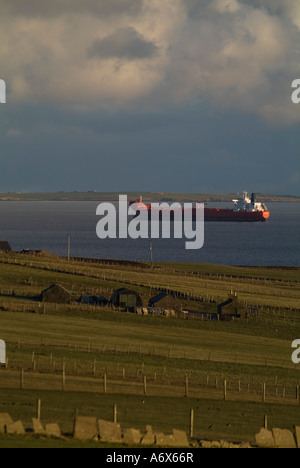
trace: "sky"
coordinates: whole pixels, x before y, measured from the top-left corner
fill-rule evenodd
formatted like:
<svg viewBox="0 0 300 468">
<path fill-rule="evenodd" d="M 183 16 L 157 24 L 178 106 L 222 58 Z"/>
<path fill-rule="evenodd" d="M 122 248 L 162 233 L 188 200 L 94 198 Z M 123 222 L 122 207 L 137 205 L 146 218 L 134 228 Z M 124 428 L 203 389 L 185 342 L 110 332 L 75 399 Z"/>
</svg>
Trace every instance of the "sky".
<svg viewBox="0 0 300 468">
<path fill-rule="evenodd" d="M 215 193 L 252 192 L 300 195 L 300 105 L 292 102 L 292 82 L 300 77 L 300 1 L 296 0 L 54 0 L 0 0 L 0 78 L 7 83 L 7 103 L 0 105 L 0 192 L 15 191 L 27 192 L 76 191 L 110 191 L 122 193 L 128 191 Z"/>
</svg>

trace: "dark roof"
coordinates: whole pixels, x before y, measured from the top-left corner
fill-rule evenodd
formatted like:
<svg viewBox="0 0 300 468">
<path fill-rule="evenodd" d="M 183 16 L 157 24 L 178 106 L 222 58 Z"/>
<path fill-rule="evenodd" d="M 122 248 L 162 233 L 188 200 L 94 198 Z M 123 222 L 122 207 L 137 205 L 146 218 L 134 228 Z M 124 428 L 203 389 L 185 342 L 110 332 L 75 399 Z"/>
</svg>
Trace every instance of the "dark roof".
<svg viewBox="0 0 300 468">
<path fill-rule="evenodd" d="M 150 299 L 149 304 L 153 305 L 160 301 L 161 300 L 168 295 L 166 294 L 168 293 L 162 292 L 164 293 L 161 293 L 154 297 Z"/>
<path fill-rule="evenodd" d="M 227 305 L 231 304 L 233 301 L 232 297 L 231 299 L 230 297 L 229 299 L 219 304 L 218 303 L 218 307 L 219 307 L 221 308 L 226 306 Z"/>
<path fill-rule="evenodd" d="M 99 299 L 98 300 L 101 302 L 108 302 L 107 298 L 105 296 L 101 296 L 97 298 Z"/>
<path fill-rule="evenodd" d="M 240 310 L 240 305 L 236 294 L 231 294 L 231 296 L 226 300 L 221 303 L 217 306 L 219 315 L 226 314 L 224 315 L 228 314 L 232 315 L 232 313 L 238 314 L 239 308 Z M 223 311 L 224 308 L 224 312 Z"/>
<path fill-rule="evenodd" d="M 173 310 L 178 313 L 182 312 L 182 305 L 181 303 L 175 296 L 172 292 L 168 293 L 166 292 L 162 292 L 157 295 L 149 300 L 149 307 L 158 307 L 167 310 Z"/>
<path fill-rule="evenodd" d="M 138 296 L 138 292 L 137 294 L 135 291 L 125 288 L 122 288 L 115 290 L 113 294 L 112 295 L 111 299 L 118 296 L 118 295 L 123 294 L 134 295 Z"/>
<path fill-rule="evenodd" d="M 41 293 L 45 293 L 51 290 L 62 290 L 67 293 L 70 294 L 64 287 L 57 283 L 54 283 L 52 284 Z"/>
<path fill-rule="evenodd" d="M 8 241 L 0 241 L 0 251 L 5 252 L 11 252 L 12 250 L 10 245 Z"/>
<path fill-rule="evenodd" d="M 82 297 L 81 295 L 80 302 L 83 303 L 93 305 L 98 305 L 107 304 L 108 302 L 107 298 L 106 298 L 103 296 L 97 296 L 83 295 Z"/>
<path fill-rule="evenodd" d="M 64 287 L 59 284 L 52 284 L 52 285 L 43 291 L 42 292 L 40 298 L 41 301 L 49 302 L 66 303 L 70 303 L 71 301 L 71 295 Z"/>
</svg>

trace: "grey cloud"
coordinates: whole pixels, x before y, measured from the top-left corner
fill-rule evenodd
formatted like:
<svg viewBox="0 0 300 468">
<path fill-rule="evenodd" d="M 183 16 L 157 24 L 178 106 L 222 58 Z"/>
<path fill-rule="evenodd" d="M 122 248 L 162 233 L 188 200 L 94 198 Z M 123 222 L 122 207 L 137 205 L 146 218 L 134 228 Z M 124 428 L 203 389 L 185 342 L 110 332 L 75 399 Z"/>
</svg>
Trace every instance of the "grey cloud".
<svg viewBox="0 0 300 468">
<path fill-rule="evenodd" d="M 4 43 L 1 73 L 9 84 L 10 100 L 29 102 L 33 100 L 51 101 L 76 108 L 135 109 L 153 110 L 171 106 L 183 106 L 187 103 L 207 102 L 214 108 L 232 109 L 257 114 L 267 120 L 291 124 L 299 122 L 299 108 L 291 103 L 291 82 L 299 75 L 300 9 L 299 0 L 91 0 L 53 0 L 49 3 L 38 0 L 0 0 L 0 7 L 4 7 L 0 20 L 0 43 Z M 107 58 L 119 59 L 121 66 L 112 61 Z M 25 15 L 21 22 L 18 15 Z M 10 52 L 22 50 L 21 54 Z"/>
<path fill-rule="evenodd" d="M 112 34 L 102 39 L 95 39 L 87 51 L 88 57 L 92 58 L 96 57 L 101 59 L 112 58 L 124 58 L 130 60 L 149 58 L 156 54 L 157 48 L 155 44 L 144 39 L 142 35 L 137 32 L 134 28 L 129 27 L 119 29 Z"/>
<path fill-rule="evenodd" d="M 137 15 L 141 10 L 143 2 L 139 0 L 55 0 L 48 1 L 34 0 L 24 0 L 20 1 L 10 0 L 0 0 L 0 7 L 6 9 L 11 13 L 18 16 L 31 17 L 38 17 L 49 18 L 58 17 L 65 14 L 92 14 L 105 17 L 115 15 L 126 14 L 132 16 Z"/>
</svg>

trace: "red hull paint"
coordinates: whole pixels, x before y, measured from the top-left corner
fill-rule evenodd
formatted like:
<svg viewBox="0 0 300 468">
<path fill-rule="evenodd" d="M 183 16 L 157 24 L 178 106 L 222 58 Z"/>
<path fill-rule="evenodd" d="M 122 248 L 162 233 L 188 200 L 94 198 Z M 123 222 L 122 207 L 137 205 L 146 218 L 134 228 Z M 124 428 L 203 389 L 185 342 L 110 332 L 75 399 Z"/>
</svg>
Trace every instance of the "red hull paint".
<svg viewBox="0 0 300 468">
<path fill-rule="evenodd" d="M 265 222 L 269 218 L 270 214 L 266 208 L 264 211 L 242 211 L 244 210 L 235 211 L 232 209 L 212 208 L 204 207 L 204 219 L 205 221 L 242 222 Z M 141 204 L 141 209 L 147 208 L 149 218 L 155 209 L 149 204 L 144 204 L 138 200 L 134 202 L 130 202 L 130 204 L 136 203 L 137 205 Z M 192 216 L 194 220 L 196 217 L 196 208 L 192 208 Z M 182 212 L 191 214 L 191 211 L 186 208 L 182 208 Z M 159 216 L 161 219 L 163 210 L 162 208 L 159 212 Z M 174 219 L 174 213 L 175 212 L 171 211 L 170 217 Z"/>
<path fill-rule="evenodd" d="M 265 222 L 269 217 L 269 211 L 254 211 L 250 212 L 244 211 L 235 211 L 230 209 L 206 208 L 204 208 L 204 215 L 205 221 L 226 221 L 249 222 Z"/>
<path fill-rule="evenodd" d="M 231 209 L 210 208 L 204 207 L 204 220 L 207 221 L 235 222 L 265 222 L 269 217 L 269 211 L 235 211 Z M 151 212 L 155 210 L 149 205 L 143 205 L 147 208 L 149 216 L 151 216 Z M 192 216 L 194 220 L 196 216 L 196 210 L 194 207 L 192 210 Z M 188 210 L 183 208 L 182 210 L 184 214 L 184 212 L 188 212 Z M 171 220 L 174 216 L 172 210 L 171 212 Z M 162 210 L 160 210 L 160 218 L 162 214 Z M 189 212 L 190 215 L 190 209 Z"/>
</svg>

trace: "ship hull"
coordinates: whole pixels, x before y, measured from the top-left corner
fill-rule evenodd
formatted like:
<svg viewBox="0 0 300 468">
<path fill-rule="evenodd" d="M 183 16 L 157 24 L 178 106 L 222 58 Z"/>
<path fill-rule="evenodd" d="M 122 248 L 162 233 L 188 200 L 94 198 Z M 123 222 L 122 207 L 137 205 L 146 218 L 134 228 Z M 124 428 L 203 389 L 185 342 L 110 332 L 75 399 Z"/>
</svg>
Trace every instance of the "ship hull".
<svg viewBox="0 0 300 468">
<path fill-rule="evenodd" d="M 228 209 L 204 209 L 204 220 L 207 221 L 230 222 L 266 222 L 269 217 L 269 211 L 255 211 L 251 212 L 241 211 L 235 211 Z"/>
<path fill-rule="evenodd" d="M 265 222 L 269 219 L 270 213 L 264 204 L 256 204 L 254 198 L 250 205 L 246 197 L 244 205 L 236 209 L 224 208 L 212 208 L 204 205 L 204 221 L 212 222 Z M 173 209 L 169 206 L 160 206 L 149 204 L 145 204 L 141 201 L 130 202 L 130 205 L 135 204 L 135 205 L 139 211 L 147 210 L 148 214 L 148 219 L 157 219 L 161 220 L 164 218 L 174 220 L 175 217 L 180 220 L 183 216 L 189 217 L 196 221 L 199 216 L 197 207 L 190 204 L 187 204 L 190 206 L 180 206 L 175 207 L 173 204 Z M 256 205 L 259 205 L 262 209 L 256 208 Z M 249 208 L 250 206 L 255 207 L 254 209 Z"/>
<path fill-rule="evenodd" d="M 228 209 L 206 208 L 204 210 L 204 221 L 207 222 L 266 222 L 269 217 L 269 211 L 258 211 L 250 212 L 236 211 Z M 151 208 L 148 204 L 147 206 L 148 215 L 149 219 L 156 217 L 161 221 L 164 215 L 163 212 L 165 210 L 159 210 L 158 214 L 156 209 Z M 182 208 L 182 215 L 192 216 L 193 221 L 197 220 L 196 219 L 196 209 L 189 210 Z M 166 211 L 165 216 L 167 220 L 169 217 L 171 221 L 174 221 L 175 216 L 174 211 Z"/>
</svg>

